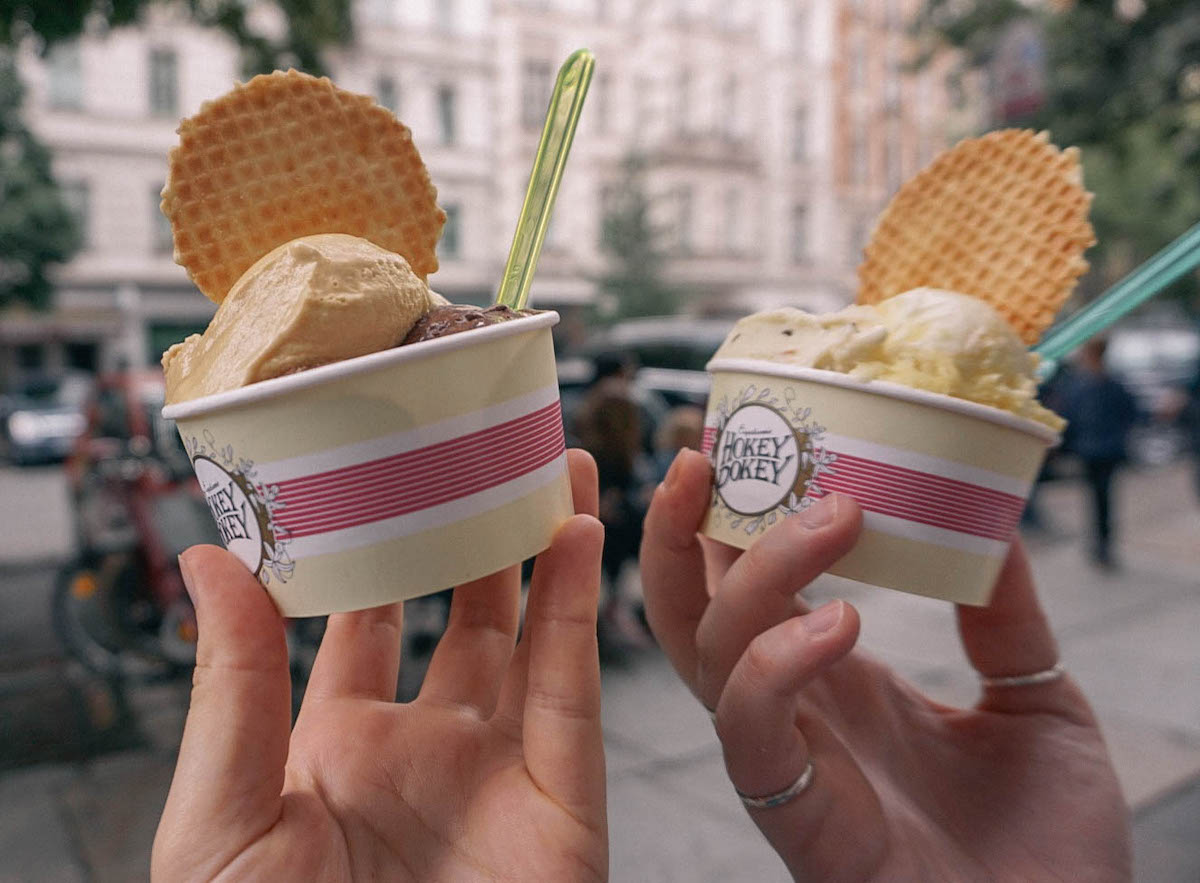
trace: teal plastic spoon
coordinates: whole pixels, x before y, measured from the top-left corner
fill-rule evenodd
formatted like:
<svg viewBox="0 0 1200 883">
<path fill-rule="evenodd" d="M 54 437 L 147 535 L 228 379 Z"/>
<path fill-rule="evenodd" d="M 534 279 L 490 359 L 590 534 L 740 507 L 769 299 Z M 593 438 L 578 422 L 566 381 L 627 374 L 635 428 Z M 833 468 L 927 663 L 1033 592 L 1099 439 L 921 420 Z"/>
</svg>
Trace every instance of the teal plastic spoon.
<svg viewBox="0 0 1200 883">
<path fill-rule="evenodd" d="M 1041 358 L 1039 377 L 1044 379 L 1052 374 L 1060 361 L 1082 343 L 1105 330 L 1133 309 L 1200 265 L 1200 224 L 1196 224 L 1182 235 L 1086 306 L 1052 328 L 1033 349 Z"/>
<path fill-rule="evenodd" d="M 526 305 L 534 271 L 538 261 L 565 166 L 596 61 L 591 52 L 582 48 L 570 55 L 559 70 L 519 219 L 517 223 L 504 272 L 495 302 L 519 310 Z"/>
</svg>

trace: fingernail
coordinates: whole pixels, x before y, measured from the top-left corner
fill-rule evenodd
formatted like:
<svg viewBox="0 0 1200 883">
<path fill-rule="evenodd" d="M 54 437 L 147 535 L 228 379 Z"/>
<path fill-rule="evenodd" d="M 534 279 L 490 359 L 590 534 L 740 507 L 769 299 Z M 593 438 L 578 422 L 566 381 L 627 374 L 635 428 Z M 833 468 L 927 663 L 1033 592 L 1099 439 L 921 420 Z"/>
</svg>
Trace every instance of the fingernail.
<svg viewBox="0 0 1200 883">
<path fill-rule="evenodd" d="M 177 560 L 184 586 L 195 607 L 196 600 L 193 588 L 193 578 L 186 561 L 181 554 Z"/>
<path fill-rule="evenodd" d="M 802 620 L 807 631 L 811 634 L 817 634 L 832 630 L 840 621 L 843 615 L 843 602 L 835 600 L 824 605 L 804 616 Z"/>
<path fill-rule="evenodd" d="M 836 516 L 838 507 L 837 495 L 829 493 L 801 512 L 797 517 L 801 524 L 811 529 L 821 528 L 831 523 Z"/>
</svg>

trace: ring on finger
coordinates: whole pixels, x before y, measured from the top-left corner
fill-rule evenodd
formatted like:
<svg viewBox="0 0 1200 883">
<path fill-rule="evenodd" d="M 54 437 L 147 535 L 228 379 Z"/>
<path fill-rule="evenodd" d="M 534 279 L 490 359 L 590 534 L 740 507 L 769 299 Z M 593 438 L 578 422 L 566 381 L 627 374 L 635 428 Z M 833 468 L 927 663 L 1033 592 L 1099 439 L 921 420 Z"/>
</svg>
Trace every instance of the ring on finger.
<svg viewBox="0 0 1200 883">
<path fill-rule="evenodd" d="M 735 790 L 743 805 L 751 809 L 770 809 L 786 804 L 804 792 L 811 784 L 814 773 L 814 768 L 810 760 L 796 781 L 786 788 L 773 794 L 758 797 L 750 796 L 736 789 Z"/>
<path fill-rule="evenodd" d="M 1050 668 L 1022 675 L 1000 676 L 990 677 L 979 674 L 981 684 L 986 688 L 1003 688 L 1033 686 L 1052 682 L 1058 680 L 1064 676 L 1065 670 L 1059 662 Z"/>
</svg>

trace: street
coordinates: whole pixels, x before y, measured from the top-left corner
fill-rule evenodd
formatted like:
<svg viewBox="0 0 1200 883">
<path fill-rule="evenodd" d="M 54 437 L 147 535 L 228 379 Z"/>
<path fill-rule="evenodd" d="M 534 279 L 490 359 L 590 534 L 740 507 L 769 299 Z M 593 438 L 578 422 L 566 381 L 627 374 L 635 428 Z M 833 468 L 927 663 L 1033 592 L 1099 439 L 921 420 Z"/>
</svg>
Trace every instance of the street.
<svg viewBox="0 0 1200 883">
<path fill-rule="evenodd" d="M 127 704 L 63 659 L 50 622 L 50 595 L 59 561 L 70 553 L 70 524 L 59 470 L 0 470 L 0 623 L 0 880 L 125 881 L 147 878 L 149 847 L 170 777 L 187 701 L 186 682 L 138 689 Z M 1082 490 L 1071 482 L 1047 486 L 1039 499 L 1053 530 L 1028 539 L 1041 591 L 1059 637 L 1064 664 L 1084 687 L 1102 722 L 1135 822 L 1137 879 L 1157 883 L 1200 880 L 1200 852 L 1191 829 L 1200 807 L 1200 650 L 1200 511 L 1185 464 L 1126 474 L 1120 489 L 1121 571 L 1094 572 L 1082 554 Z M 785 880 L 787 874 L 732 797 L 709 721 L 655 651 L 603 672 L 613 879 L 619 881 Z M 815 598 L 841 596 L 857 604 L 863 619 L 862 645 L 895 666 L 937 700 L 961 704 L 973 701 L 976 682 L 958 646 L 951 607 L 937 602 L 825 578 L 808 593 Z"/>
</svg>

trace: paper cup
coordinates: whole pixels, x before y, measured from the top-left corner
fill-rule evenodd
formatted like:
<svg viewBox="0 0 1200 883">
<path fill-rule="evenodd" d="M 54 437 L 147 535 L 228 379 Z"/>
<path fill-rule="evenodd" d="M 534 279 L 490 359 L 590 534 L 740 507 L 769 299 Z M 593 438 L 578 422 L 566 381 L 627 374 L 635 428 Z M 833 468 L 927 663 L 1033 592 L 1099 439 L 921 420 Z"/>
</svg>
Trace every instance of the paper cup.
<svg viewBox="0 0 1200 883">
<path fill-rule="evenodd" d="M 704 448 L 715 464 L 714 490 L 703 533 L 728 544 L 747 549 L 766 531 L 828 493 L 841 492 L 856 498 L 864 513 L 864 528 L 856 547 L 829 570 L 834 574 L 871 584 L 972 605 L 986 605 L 1047 449 L 1058 442 L 1058 434 L 1041 424 L 987 406 L 886 382 L 857 380 L 845 374 L 744 359 L 715 359 L 707 365 L 713 379 L 704 432 Z"/>
<path fill-rule="evenodd" d="M 175 420 L 226 546 L 258 577 L 285 616 L 308 616 L 369 607 L 439 591 L 494 572 L 546 549 L 556 528 L 573 514 L 550 328 L 559 320 L 556 313 L 544 313 L 434 340 L 379 352 L 167 407 L 163 416 Z"/>
</svg>

